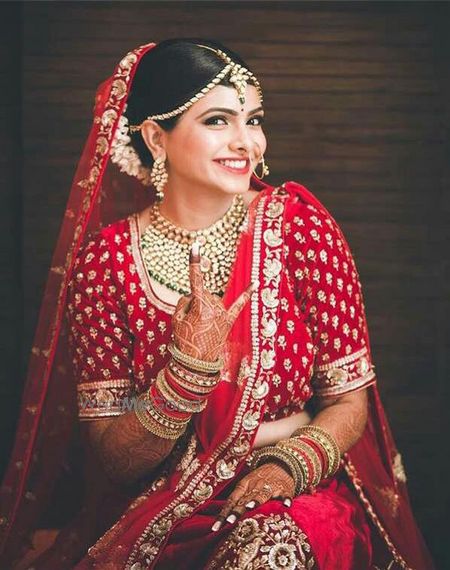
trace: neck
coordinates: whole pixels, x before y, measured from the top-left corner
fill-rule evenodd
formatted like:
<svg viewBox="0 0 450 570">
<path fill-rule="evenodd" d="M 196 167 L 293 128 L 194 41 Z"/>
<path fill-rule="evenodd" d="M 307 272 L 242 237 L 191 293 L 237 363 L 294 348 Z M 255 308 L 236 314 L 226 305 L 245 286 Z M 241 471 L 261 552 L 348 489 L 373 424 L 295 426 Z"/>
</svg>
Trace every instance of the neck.
<svg viewBox="0 0 450 570">
<path fill-rule="evenodd" d="M 210 190 L 203 191 L 199 189 L 194 192 L 188 192 L 179 190 L 167 184 L 164 189 L 164 198 L 160 205 L 160 213 L 174 224 L 188 230 L 197 230 L 206 228 L 213 224 L 225 215 L 232 203 L 235 195 L 221 192 L 214 192 Z"/>
</svg>

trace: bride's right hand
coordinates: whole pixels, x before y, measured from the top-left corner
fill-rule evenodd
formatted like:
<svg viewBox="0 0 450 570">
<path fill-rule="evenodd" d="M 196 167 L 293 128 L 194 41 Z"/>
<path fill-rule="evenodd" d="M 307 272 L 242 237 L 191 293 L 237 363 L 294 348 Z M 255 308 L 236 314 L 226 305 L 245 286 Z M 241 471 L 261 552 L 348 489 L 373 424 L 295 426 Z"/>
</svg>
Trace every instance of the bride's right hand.
<svg viewBox="0 0 450 570">
<path fill-rule="evenodd" d="M 191 294 L 180 298 L 177 305 L 172 319 L 173 337 L 176 346 L 184 353 L 195 358 L 207 361 L 215 361 L 223 351 L 225 343 L 232 326 L 240 312 L 250 298 L 252 293 L 256 288 L 256 284 L 251 284 L 238 298 L 227 311 L 220 297 L 211 293 L 205 288 L 200 263 L 199 243 L 195 241 L 190 252 L 189 270 Z"/>
</svg>

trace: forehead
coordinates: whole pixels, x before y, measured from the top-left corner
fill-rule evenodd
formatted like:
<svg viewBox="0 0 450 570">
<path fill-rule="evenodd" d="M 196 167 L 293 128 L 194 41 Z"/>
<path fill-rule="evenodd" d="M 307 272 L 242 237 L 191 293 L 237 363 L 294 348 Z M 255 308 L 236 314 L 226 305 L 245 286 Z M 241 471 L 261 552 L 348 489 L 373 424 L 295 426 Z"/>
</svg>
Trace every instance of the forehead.
<svg viewBox="0 0 450 570">
<path fill-rule="evenodd" d="M 245 105 L 240 104 L 236 88 L 230 86 L 218 85 L 208 92 L 205 96 L 195 103 L 186 111 L 186 115 L 196 116 L 207 111 L 211 107 L 224 107 L 235 110 L 240 113 L 242 108 L 245 114 L 261 105 L 257 89 L 252 84 L 247 84 L 246 90 Z"/>
</svg>

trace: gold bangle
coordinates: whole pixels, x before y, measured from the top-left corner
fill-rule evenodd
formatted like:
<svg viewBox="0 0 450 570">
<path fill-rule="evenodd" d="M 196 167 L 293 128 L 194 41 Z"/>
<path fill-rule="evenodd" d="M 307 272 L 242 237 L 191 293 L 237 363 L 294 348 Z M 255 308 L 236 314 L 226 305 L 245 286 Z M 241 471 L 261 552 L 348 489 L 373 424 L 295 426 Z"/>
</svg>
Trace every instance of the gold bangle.
<svg viewBox="0 0 450 570">
<path fill-rule="evenodd" d="M 149 397 L 148 393 L 145 393 L 139 396 L 138 400 L 144 403 L 145 411 L 154 418 L 153 419 L 170 429 L 175 429 L 179 428 L 184 425 L 190 421 L 190 417 L 182 420 L 175 418 L 166 415 L 156 407 L 153 401 Z"/>
<path fill-rule="evenodd" d="M 195 358 L 184 353 L 176 347 L 175 343 L 170 343 L 167 348 L 172 355 L 175 360 L 184 365 L 198 372 L 213 373 L 219 372 L 222 368 L 224 363 L 223 359 L 219 357 L 216 361 L 206 361 Z"/>
<path fill-rule="evenodd" d="M 156 384 L 157 388 L 161 394 L 167 401 L 167 402 L 175 407 L 177 411 L 194 413 L 198 413 L 204 410 L 207 405 L 207 400 L 202 401 L 185 399 L 175 392 L 172 387 L 168 383 L 165 375 L 164 368 L 157 374 Z"/>
<path fill-rule="evenodd" d="M 341 457 L 340 451 L 336 441 L 329 432 L 318 426 L 303 426 L 311 428 L 309 430 L 305 430 L 305 435 L 307 435 L 317 442 L 317 443 L 322 445 L 326 452 L 329 460 L 329 464 L 327 473 L 327 477 L 334 474 L 339 468 Z"/>
<path fill-rule="evenodd" d="M 187 425 L 177 429 L 178 430 L 171 430 L 161 424 L 155 420 L 150 416 L 146 414 L 145 409 L 143 409 L 138 405 L 135 409 L 135 415 L 140 423 L 146 430 L 159 437 L 166 439 L 177 439 L 185 432 Z"/>
<path fill-rule="evenodd" d="M 298 436 L 305 441 L 312 440 L 323 449 L 326 455 L 328 463 L 327 469 L 324 475 L 325 478 L 331 476 L 336 472 L 339 467 L 340 461 L 340 456 L 336 455 L 336 452 L 327 440 L 323 439 L 318 435 L 306 434 L 303 436 Z"/>
<path fill-rule="evenodd" d="M 305 477 L 296 458 L 293 458 L 292 454 L 286 450 L 273 446 L 268 446 L 258 450 L 253 454 L 251 466 L 253 469 L 257 467 L 262 463 L 263 459 L 267 459 L 269 461 L 274 458 L 282 462 L 288 469 L 294 481 L 294 488 L 295 486 L 294 494 L 297 495 L 301 493 L 305 486 Z"/>
<path fill-rule="evenodd" d="M 309 424 L 304 426 L 303 426 L 294 431 L 291 437 L 306 435 L 312 439 L 324 449 L 328 458 L 328 464 L 329 463 L 326 477 L 334 474 L 339 468 L 341 457 L 340 451 L 337 443 L 333 436 L 327 431 L 319 426 Z"/>
<path fill-rule="evenodd" d="M 313 472 L 311 475 L 311 479 L 308 483 L 308 485 L 317 486 L 320 482 L 322 478 L 322 468 L 321 461 L 316 452 L 309 444 L 304 441 L 292 438 L 292 440 L 284 440 L 277 443 L 281 447 L 289 449 L 298 450 L 306 455 L 310 461 L 313 466 Z"/>
<path fill-rule="evenodd" d="M 302 492 L 306 488 L 310 486 L 312 478 L 312 473 L 310 473 L 310 470 L 306 460 L 303 454 L 291 448 L 287 449 L 285 448 L 281 448 L 288 452 L 292 457 L 299 465 L 301 471 L 302 471 L 304 480 L 303 485 Z M 280 449 L 280 447 L 277 448 Z"/>
<path fill-rule="evenodd" d="M 186 369 L 179 366 L 173 358 L 169 362 L 169 370 L 177 377 L 177 381 L 180 379 L 185 381 L 186 385 L 179 384 L 192 391 L 196 391 L 199 393 L 208 393 L 217 386 L 220 380 L 220 375 L 216 374 L 211 377 L 207 377 L 187 371 Z"/>
</svg>

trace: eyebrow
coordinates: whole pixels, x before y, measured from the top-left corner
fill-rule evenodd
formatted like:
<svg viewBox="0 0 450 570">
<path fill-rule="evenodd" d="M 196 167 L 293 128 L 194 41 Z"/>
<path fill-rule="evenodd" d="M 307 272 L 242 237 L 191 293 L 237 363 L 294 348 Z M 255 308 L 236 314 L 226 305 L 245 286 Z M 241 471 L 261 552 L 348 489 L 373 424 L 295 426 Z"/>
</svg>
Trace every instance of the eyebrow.
<svg viewBox="0 0 450 570">
<path fill-rule="evenodd" d="M 238 112 L 232 109 L 225 108 L 219 107 L 214 107 L 216 108 L 211 108 L 207 110 L 198 116 L 197 119 L 198 119 L 211 112 L 221 112 L 235 116 L 238 116 L 239 114 Z M 258 111 L 263 110 L 262 106 L 259 107 L 249 112 L 248 111 L 248 116 L 252 115 Z"/>
</svg>

